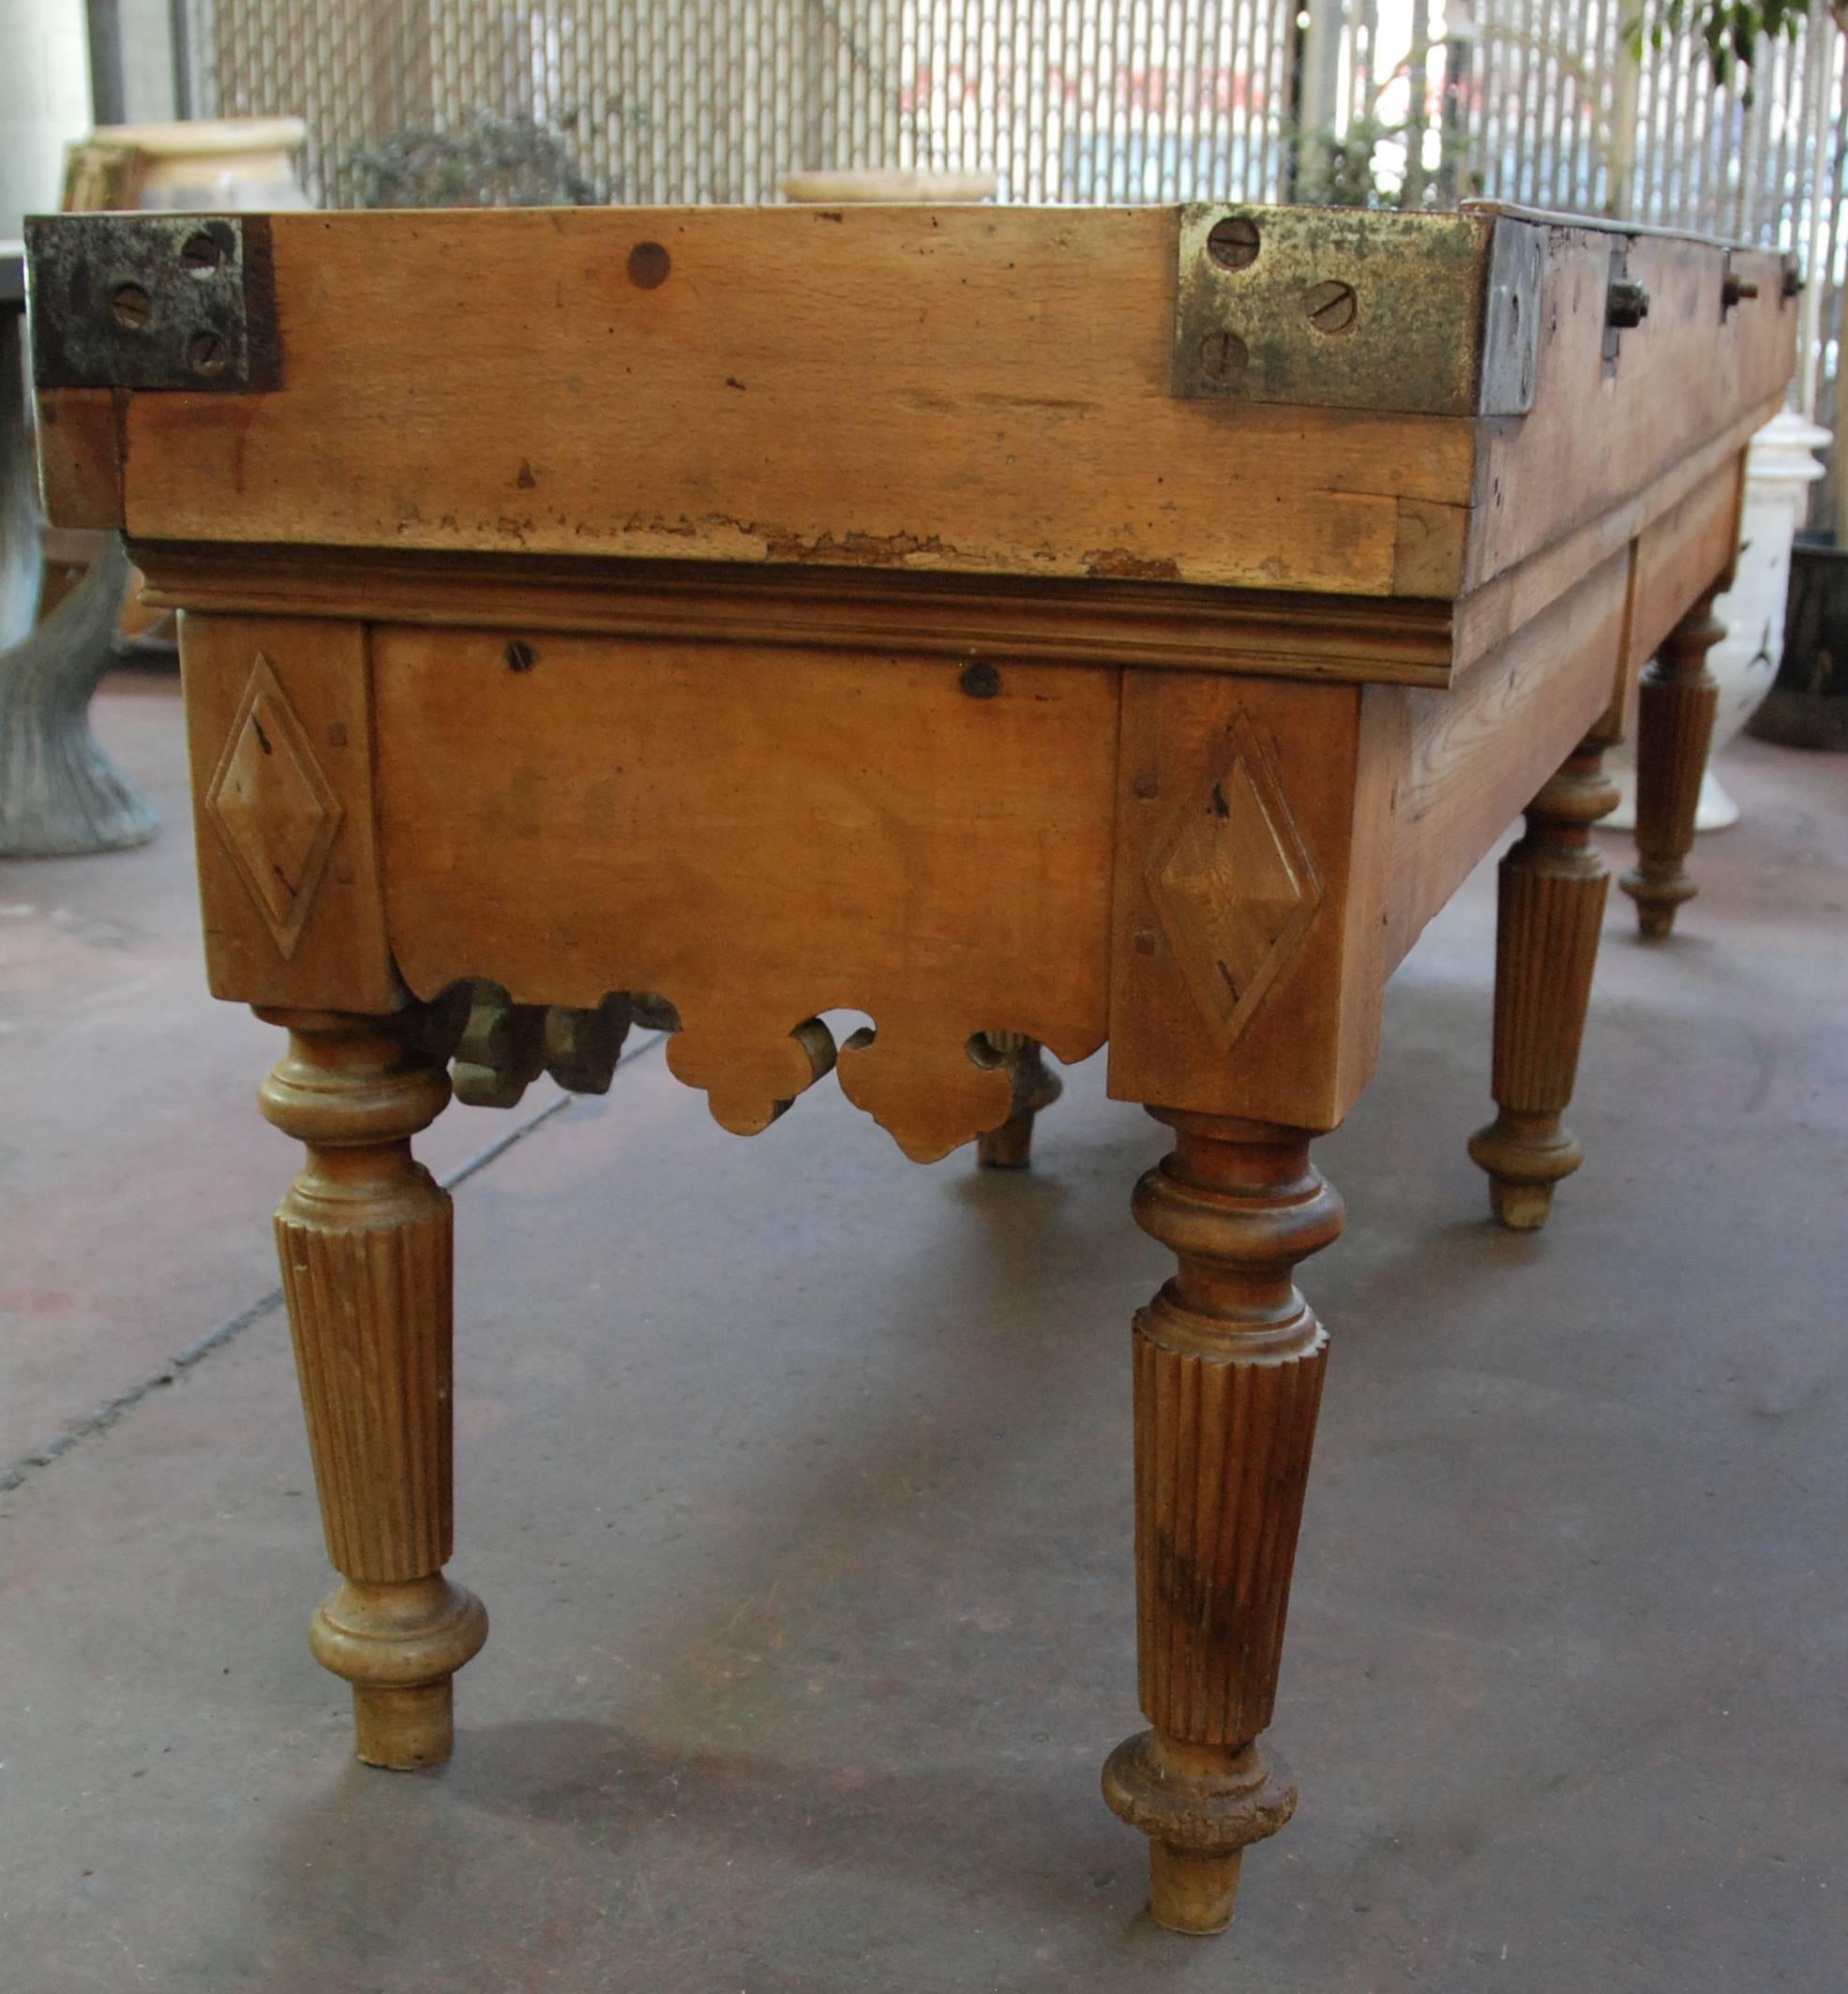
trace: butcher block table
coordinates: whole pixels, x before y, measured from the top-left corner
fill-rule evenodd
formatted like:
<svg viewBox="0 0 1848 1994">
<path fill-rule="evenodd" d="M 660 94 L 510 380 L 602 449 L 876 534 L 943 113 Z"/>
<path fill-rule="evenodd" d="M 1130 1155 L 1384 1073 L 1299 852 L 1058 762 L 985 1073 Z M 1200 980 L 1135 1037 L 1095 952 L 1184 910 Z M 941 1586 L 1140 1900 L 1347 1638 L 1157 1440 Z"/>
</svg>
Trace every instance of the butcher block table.
<svg viewBox="0 0 1848 1994">
<path fill-rule="evenodd" d="M 209 985 L 287 1030 L 262 1112 L 308 1151 L 276 1224 L 330 1558 L 344 1580 L 311 1619 L 314 1654 L 353 1686 L 360 1758 L 407 1768 L 450 1754 L 453 1676 L 487 1637 L 484 1607 L 443 1573 L 451 1547 L 451 1205 L 411 1151 L 451 1095 L 509 1105 L 537 1074 L 601 1090 L 633 1018 L 669 1028 L 668 1063 L 729 1132 L 759 1133 L 827 1072 L 920 1163 L 978 1140 L 987 1163 L 1021 1165 L 1053 1072 L 1108 1044 L 1108 1092 L 1169 1126 L 1173 1152 L 1134 1188 L 1133 1216 L 1176 1260 L 1132 1334 L 1141 1731 L 1107 1757 L 1104 1799 L 1150 1840 L 1153 1914 L 1184 1932 L 1228 1923 L 1243 1848 L 1285 1824 L 1297 1790 L 1264 1746 L 1329 1341 L 1292 1274 L 1341 1231 L 1342 1202 L 1310 1160 L 1375 1070 L 1384 984 L 1425 924 L 1524 809 L 1526 830 L 1501 862 L 1492 1122 L 1471 1143 L 1502 1223 L 1535 1228 L 1582 1152 L 1564 1127 L 1607 885 L 1588 828 L 1615 801 L 1599 761 L 1641 699 L 1642 863 L 1624 882 L 1655 934 L 1693 890 L 1682 868 L 1712 712 L 1710 600 L 1733 565 L 1746 440 L 1780 404 L 1793 360 L 1795 279 L 1770 253 L 1506 206 L 1426 217 L 1223 205 L 1066 210 L 898 206 L 58 217 L 31 227 L 33 342 L 48 507 L 59 526 L 123 528 L 156 603 L 179 608 Z M 875 1021 L 837 1045 L 819 1014 L 842 1009 Z"/>
</svg>

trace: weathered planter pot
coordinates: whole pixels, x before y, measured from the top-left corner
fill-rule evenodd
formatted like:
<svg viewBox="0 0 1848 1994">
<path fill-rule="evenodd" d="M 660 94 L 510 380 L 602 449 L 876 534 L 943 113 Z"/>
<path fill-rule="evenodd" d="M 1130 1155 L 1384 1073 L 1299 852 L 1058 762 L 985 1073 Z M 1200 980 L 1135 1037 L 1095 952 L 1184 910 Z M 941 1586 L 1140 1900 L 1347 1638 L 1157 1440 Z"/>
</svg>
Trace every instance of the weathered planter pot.
<svg viewBox="0 0 1848 1994">
<path fill-rule="evenodd" d="M 1806 537 L 1794 547 L 1788 613 L 1782 659 L 1772 689 L 1748 724 L 1752 737 L 1789 746 L 1848 751 L 1848 550 Z"/>
<path fill-rule="evenodd" d="M 1782 652 L 1794 537 L 1807 511 L 1810 487 L 1824 474 L 1812 453 L 1829 443 L 1830 432 L 1786 410 L 1757 432 L 1750 447 L 1739 558 L 1734 586 L 1714 604 L 1714 615 L 1727 626 L 1727 637 L 1707 654 L 1707 668 L 1720 682 L 1720 694 L 1695 826 L 1697 832 L 1728 828 L 1738 819 L 1738 807 L 1713 772 L 1712 761 L 1742 729 L 1772 687 Z M 1607 821 L 1612 829 L 1634 828 L 1635 775 L 1633 747 L 1627 743 L 1609 759 L 1620 791 L 1619 805 Z"/>
</svg>

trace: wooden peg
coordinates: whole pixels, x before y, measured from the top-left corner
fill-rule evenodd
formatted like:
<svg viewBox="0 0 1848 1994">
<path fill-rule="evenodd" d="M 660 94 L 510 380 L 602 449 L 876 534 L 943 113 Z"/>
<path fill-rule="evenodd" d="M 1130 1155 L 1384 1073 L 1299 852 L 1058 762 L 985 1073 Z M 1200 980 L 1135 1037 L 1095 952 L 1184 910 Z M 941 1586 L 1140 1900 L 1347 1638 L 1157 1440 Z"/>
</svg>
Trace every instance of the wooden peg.
<svg viewBox="0 0 1848 1994">
<path fill-rule="evenodd" d="M 1062 1080 L 1046 1066 L 1041 1043 L 1024 1033 L 991 1031 L 979 1035 L 998 1062 L 1008 1070 L 1014 1091 L 1012 1112 L 1007 1121 L 978 1138 L 978 1161 L 982 1167 L 1017 1169 L 1029 1165 L 1034 1119 L 1040 1110 L 1054 1103 L 1062 1094 Z"/>
<path fill-rule="evenodd" d="M 1706 654 L 1726 634 L 1725 626 L 1710 613 L 1715 591 L 1708 591 L 1665 639 L 1659 655 L 1641 676 L 1638 702 L 1636 840 L 1640 862 L 1619 883 L 1637 905 L 1641 934 L 1647 939 L 1662 939 L 1670 935 L 1678 907 L 1699 892 L 1684 864 L 1694 840 L 1696 815 L 1719 700 L 1719 684 L 1706 666 Z"/>
<path fill-rule="evenodd" d="M 1271 1718 L 1292 1569 L 1328 1348 L 1326 1333 L 1292 1282 L 1295 1263 L 1332 1242 L 1344 1222 L 1341 1200 L 1310 1162 L 1305 1131 L 1153 1109 L 1177 1132 L 1175 1151 L 1136 1187 L 1135 1220 L 1177 1254 L 1178 1273 L 1136 1317 L 1134 1331 L 1138 1648 L 1141 1705 L 1153 1727 L 1119 1745 L 1104 1768 L 1104 1795 L 1115 1812 L 1151 1837 L 1151 1914 L 1179 1932 L 1222 1930 L 1232 1916 L 1243 1848 L 1281 1829 L 1295 1808 L 1295 1787 L 1255 1742 Z"/>
<path fill-rule="evenodd" d="M 634 1023 L 644 1029 L 664 1031 L 670 1034 L 682 1029 L 677 1008 L 667 999 L 656 993 L 634 992 L 629 997 Z"/>
<path fill-rule="evenodd" d="M 518 1105 L 527 1087 L 545 1070 L 547 1058 L 545 1008 L 510 1003 L 504 991 L 489 982 L 473 984 L 473 1002 L 455 1052 L 452 1077 L 456 1097 L 469 1105 L 507 1108 Z"/>
<path fill-rule="evenodd" d="M 551 1078 L 569 1093 L 607 1094 L 634 1014 L 629 997 L 618 992 L 608 997 L 593 1010 L 548 1009 L 544 1017 L 544 1060 Z"/>
<path fill-rule="evenodd" d="M 1555 1184 L 1581 1166 L 1583 1148 L 1560 1120 L 1572 1094 L 1607 892 L 1609 872 L 1590 834 L 1593 824 L 1616 805 L 1618 791 L 1602 769 L 1603 737 L 1585 740 L 1527 807 L 1525 835 L 1504 856 L 1499 870 L 1493 1083 L 1498 1117 L 1470 1139 L 1469 1155 L 1490 1176 L 1492 1209 L 1498 1222 L 1514 1230 L 1537 1230 L 1546 1222 Z"/>
</svg>

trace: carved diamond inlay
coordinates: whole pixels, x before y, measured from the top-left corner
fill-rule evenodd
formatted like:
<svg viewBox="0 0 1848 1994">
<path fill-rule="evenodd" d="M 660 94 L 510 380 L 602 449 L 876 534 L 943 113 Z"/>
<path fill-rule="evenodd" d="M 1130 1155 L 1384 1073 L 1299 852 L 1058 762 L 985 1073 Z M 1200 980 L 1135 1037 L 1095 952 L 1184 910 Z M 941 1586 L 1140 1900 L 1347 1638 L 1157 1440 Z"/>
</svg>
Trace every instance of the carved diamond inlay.
<svg viewBox="0 0 1848 1994">
<path fill-rule="evenodd" d="M 282 956 L 291 958 L 298 942 L 342 817 L 341 807 L 309 748 L 306 731 L 286 699 L 269 660 L 260 652 L 205 803 Z"/>
<path fill-rule="evenodd" d="M 1205 794 L 1194 802 L 1152 857 L 1147 874 L 1151 901 L 1174 955 L 1204 1013 L 1223 1026 L 1228 1044 L 1241 1033 L 1265 994 L 1296 952 L 1322 897 L 1321 884 L 1266 749 L 1242 712 L 1230 731 L 1231 757 Z"/>
</svg>

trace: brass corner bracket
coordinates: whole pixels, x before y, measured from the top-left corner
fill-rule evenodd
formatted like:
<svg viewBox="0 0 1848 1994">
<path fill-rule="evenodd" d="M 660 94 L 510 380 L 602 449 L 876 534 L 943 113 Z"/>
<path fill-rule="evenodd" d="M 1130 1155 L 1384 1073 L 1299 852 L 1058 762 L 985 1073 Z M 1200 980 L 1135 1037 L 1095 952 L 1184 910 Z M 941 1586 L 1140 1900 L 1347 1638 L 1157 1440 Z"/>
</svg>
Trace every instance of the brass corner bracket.
<svg viewBox="0 0 1848 1994">
<path fill-rule="evenodd" d="M 1334 208 L 1275 208 L 1194 202 L 1179 209 L 1172 385 L 1176 397 L 1450 415 L 1525 413 L 1533 404 L 1544 232 L 1531 224 L 1491 215 L 1420 215 Z"/>
</svg>

